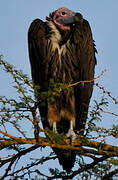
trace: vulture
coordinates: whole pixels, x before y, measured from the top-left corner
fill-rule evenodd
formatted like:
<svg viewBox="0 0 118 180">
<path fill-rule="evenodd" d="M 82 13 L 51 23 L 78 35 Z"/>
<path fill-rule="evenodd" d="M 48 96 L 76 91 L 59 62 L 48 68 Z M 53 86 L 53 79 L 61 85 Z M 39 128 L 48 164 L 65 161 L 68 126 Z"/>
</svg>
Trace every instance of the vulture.
<svg viewBox="0 0 118 180">
<path fill-rule="evenodd" d="M 78 133 L 83 135 L 85 128 L 86 122 L 90 100 L 92 95 L 94 80 L 94 73 L 96 61 L 96 56 L 97 50 L 96 50 L 90 26 L 87 20 L 83 18 L 81 13 L 71 11 L 68 8 L 62 7 L 49 14 L 45 22 L 40 19 L 35 19 L 31 24 L 29 28 L 28 35 L 28 42 L 29 56 L 31 68 L 32 79 L 35 87 L 39 87 L 37 101 L 39 101 L 39 109 L 43 126 L 44 128 L 48 128 L 58 134 L 63 133 L 69 138 L 71 139 L 71 143 L 75 139 Z M 59 162 L 65 171 L 69 173 L 74 165 L 76 155 L 75 151 L 63 149 L 53 148 L 54 151 L 58 158 Z M 48 93 L 52 86 L 52 80 L 56 86 L 60 83 L 72 87 L 70 88 L 63 88 L 58 95 L 54 94 L 52 99 L 47 96 L 45 96 L 46 92 Z M 42 97 L 44 103 L 40 103 Z"/>
</svg>

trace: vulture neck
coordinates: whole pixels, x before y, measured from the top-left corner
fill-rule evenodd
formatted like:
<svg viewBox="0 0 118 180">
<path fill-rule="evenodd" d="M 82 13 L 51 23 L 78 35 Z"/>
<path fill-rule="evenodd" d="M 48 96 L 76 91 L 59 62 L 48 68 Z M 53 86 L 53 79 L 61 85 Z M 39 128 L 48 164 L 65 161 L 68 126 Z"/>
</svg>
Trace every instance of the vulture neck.
<svg viewBox="0 0 118 180">
<path fill-rule="evenodd" d="M 68 39 L 70 38 L 70 34 L 71 34 L 70 30 L 65 30 L 67 31 L 62 30 L 53 23 L 53 21 L 48 21 L 48 25 L 50 29 L 51 39 L 52 41 L 58 43 L 59 45 L 60 46 L 61 46 L 67 43 Z"/>
</svg>

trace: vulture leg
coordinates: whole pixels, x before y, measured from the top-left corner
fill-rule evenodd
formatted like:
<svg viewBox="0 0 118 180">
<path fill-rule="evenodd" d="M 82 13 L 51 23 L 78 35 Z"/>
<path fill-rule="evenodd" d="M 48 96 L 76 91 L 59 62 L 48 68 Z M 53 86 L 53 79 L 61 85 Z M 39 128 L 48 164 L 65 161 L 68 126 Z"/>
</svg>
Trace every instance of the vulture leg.
<svg viewBox="0 0 118 180">
<path fill-rule="evenodd" d="M 49 105 L 48 103 L 48 120 L 50 127 L 52 127 L 53 132 L 56 133 L 57 133 L 57 123 L 59 120 L 59 114 L 55 104 L 54 105 L 50 103 Z"/>
<path fill-rule="evenodd" d="M 73 128 L 73 121 L 71 119 L 70 123 L 70 127 L 66 135 L 66 136 L 70 138 L 71 142 L 72 145 L 77 136 L 74 131 Z"/>
<path fill-rule="evenodd" d="M 53 124 L 53 132 L 56 133 L 57 133 L 56 121 L 54 121 Z"/>
</svg>

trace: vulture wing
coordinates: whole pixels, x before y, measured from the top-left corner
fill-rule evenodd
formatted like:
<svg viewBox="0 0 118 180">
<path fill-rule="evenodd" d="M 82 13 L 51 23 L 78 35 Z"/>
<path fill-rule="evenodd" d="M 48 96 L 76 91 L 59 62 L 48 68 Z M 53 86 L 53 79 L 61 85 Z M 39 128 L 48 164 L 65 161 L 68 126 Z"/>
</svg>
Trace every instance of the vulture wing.
<svg viewBox="0 0 118 180">
<path fill-rule="evenodd" d="M 48 65 L 46 60 L 48 59 L 47 54 L 50 54 L 49 53 L 49 51 L 46 38 L 47 28 L 47 27 L 46 23 L 39 19 L 35 19 L 30 26 L 28 33 L 28 44 L 30 61 L 31 67 L 32 79 L 35 86 L 39 86 L 40 89 L 38 93 L 43 92 L 47 89 L 48 85 L 47 76 Z M 44 128 L 49 126 L 47 118 L 47 102 L 45 101 L 43 106 L 40 106 L 40 114 L 43 121 L 43 124 Z M 48 53 L 46 52 L 48 51 Z"/>
<path fill-rule="evenodd" d="M 84 18 L 83 23 L 79 24 L 76 24 L 75 27 L 72 38 L 73 37 L 75 45 L 75 49 L 77 49 L 78 63 L 78 70 L 75 82 L 77 82 L 84 81 L 77 85 L 73 86 L 75 90 L 75 97 L 76 115 L 76 121 L 75 130 L 76 130 L 83 133 L 85 128 L 88 111 L 90 99 L 92 94 L 94 82 L 94 72 L 96 61 L 95 53 L 97 53 L 92 36 L 91 29 L 89 23 Z"/>
</svg>

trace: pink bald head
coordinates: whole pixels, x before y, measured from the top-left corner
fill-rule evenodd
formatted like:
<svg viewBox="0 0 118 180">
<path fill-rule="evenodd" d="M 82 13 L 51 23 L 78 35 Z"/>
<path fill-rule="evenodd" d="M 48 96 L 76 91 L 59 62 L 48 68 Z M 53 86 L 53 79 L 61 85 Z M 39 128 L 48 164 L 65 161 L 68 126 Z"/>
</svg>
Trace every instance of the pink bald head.
<svg viewBox="0 0 118 180">
<path fill-rule="evenodd" d="M 53 19 L 54 23 L 58 26 L 63 30 L 70 30 L 70 26 L 69 19 L 71 21 L 75 14 L 75 13 L 68 9 L 64 7 L 57 9 L 55 12 Z"/>
</svg>

